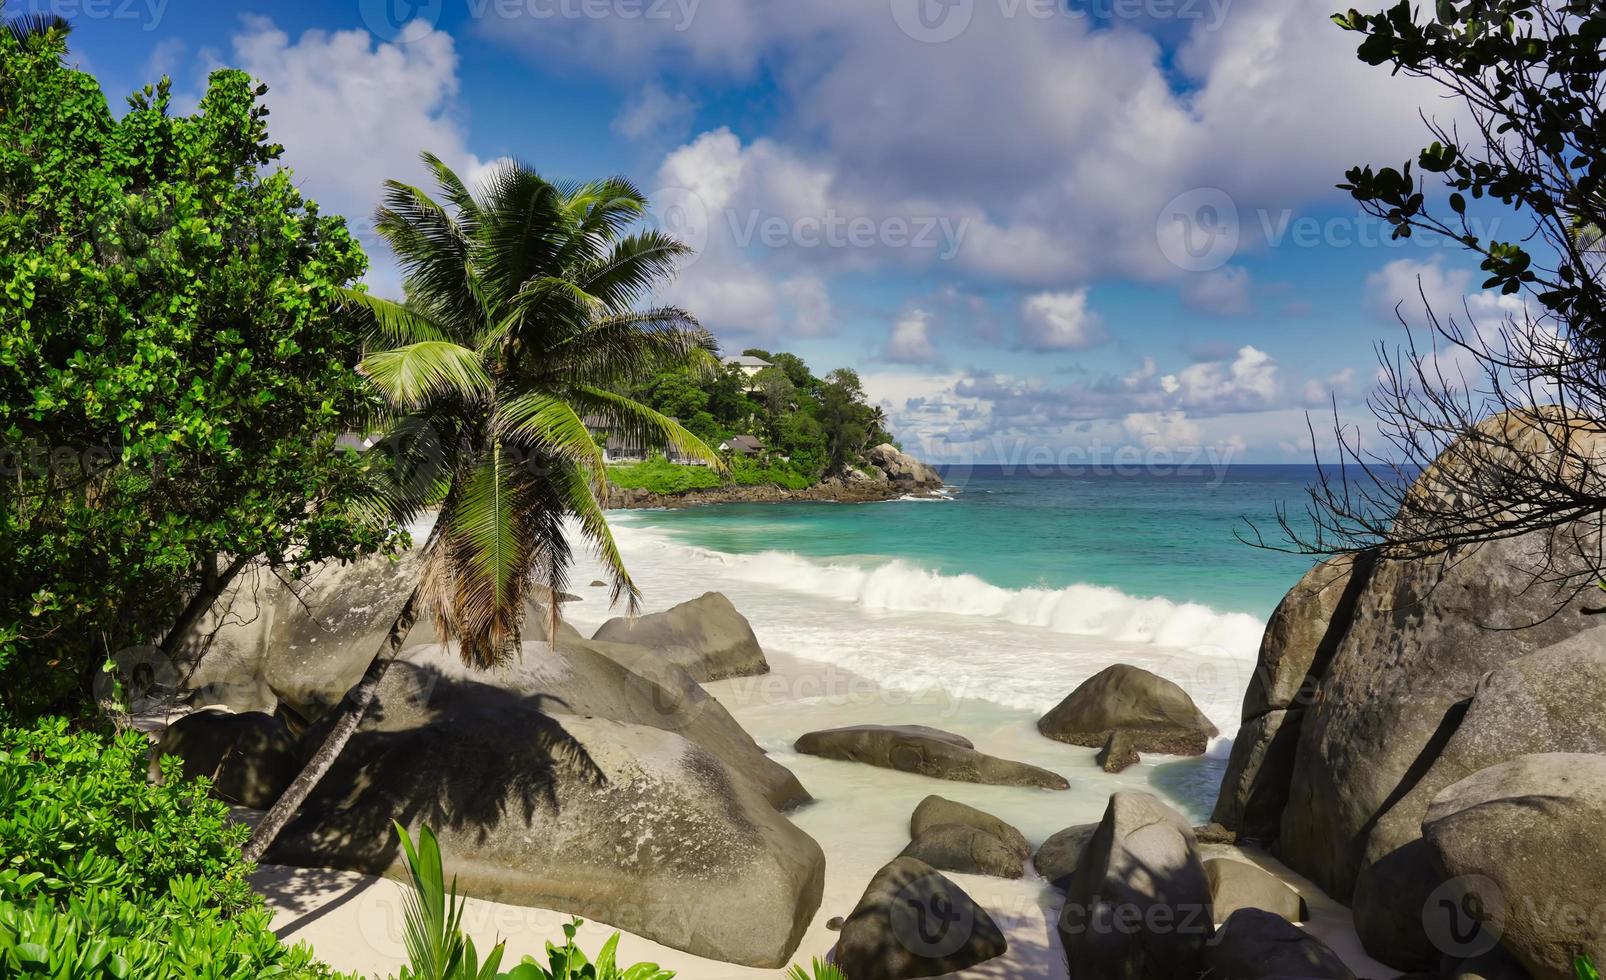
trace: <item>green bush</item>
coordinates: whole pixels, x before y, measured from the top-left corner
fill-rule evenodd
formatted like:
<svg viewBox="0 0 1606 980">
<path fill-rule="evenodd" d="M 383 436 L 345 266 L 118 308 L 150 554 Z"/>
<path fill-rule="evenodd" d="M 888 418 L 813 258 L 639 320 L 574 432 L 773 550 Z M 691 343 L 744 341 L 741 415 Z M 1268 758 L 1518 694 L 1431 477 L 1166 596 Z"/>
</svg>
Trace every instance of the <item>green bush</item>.
<svg viewBox="0 0 1606 980">
<path fill-rule="evenodd" d="M 719 488 L 722 484 L 721 476 L 710 468 L 675 464 L 660 455 L 642 463 L 609 467 L 609 479 L 615 486 L 630 489 L 642 489 L 658 495 L 673 495 L 698 490 Z M 731 481 L 737 486 L 775 486 L 791 490 L 803 490 L 813 485 L 815 479 L 793 463 L 737 457 L 730 461 Z"/>
<path fill-rule="evenodd" d="M 228 807 L 208 796 L 208 782 L 182 780 L 176 760 L 165 760 L 161 785 L 147 781 L 148 741 L 137 731 L 108 739 L 92 733 L 70 731 L 62 719 L 45 719 L 33 728 L 0 730 L 0 975 L 49 977 L 226 978 L 270 977 L 309 978 L 333 976 L 304 949 L 287 949 L 271 932 L 268 913 L 246 880 L 252 868 L 239 855 L 248 830 L 228 820 Z"/>
<path fill-rule="evenodd" d="M 694 490 L 715 488 L 721 485 L 720 475 L 711 468 L 705 467 L 677 465 L 660 456 L 656 456 L 640 464 L 612 466 L 608 468 L 609 479 L 615 486 L 628 489 L 642 489 L 658 495 L 679 494 Z"/>
</svg>

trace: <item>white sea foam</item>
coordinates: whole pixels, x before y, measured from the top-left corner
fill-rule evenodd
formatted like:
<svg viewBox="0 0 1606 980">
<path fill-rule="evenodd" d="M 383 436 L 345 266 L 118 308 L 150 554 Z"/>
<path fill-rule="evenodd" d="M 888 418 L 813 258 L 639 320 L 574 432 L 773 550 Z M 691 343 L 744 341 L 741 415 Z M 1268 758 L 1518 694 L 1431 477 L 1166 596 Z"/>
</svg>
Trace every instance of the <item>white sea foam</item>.
<svg viewBox="0 0 1606 980">
<path fill-rule="evenodd" d="M 1264 624 L 1253 616 L 1216 611 L 1204 605 L 1130 596 L 1114 589 L 1090 585 L 1010 590 L 967 574 L 943 574 L 902 561 L 819 561 L 788 553 L 731 554 L 685 544 L 663 530 L 627 519 L 615 521 L 615 534 L 651 611 L 711 590 L 724 591 L 749 618 L 765 647 L 840 666 L 889 688 L 913 691 L 940 689 L 955 698 L 986 700 L 1015 709 L 1044 712 L 1084 679 L 1116 661 L 1150 669 L 1183 685 L 1224 733 L 1231 733 Z M 600 603 L 574 604 L 565 610 L 571 617 L 600 622 Z"/>
</svg>

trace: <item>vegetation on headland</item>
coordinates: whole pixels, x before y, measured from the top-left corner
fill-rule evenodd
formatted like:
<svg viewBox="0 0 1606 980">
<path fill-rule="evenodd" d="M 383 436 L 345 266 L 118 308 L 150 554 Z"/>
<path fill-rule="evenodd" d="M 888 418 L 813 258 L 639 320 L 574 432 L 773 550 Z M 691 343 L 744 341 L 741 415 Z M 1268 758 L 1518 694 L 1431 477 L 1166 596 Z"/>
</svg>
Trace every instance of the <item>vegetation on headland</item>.
<svg viewBox="0 0 1606 980">
<path fill-rule="evenodd" d="M 625 489 L 641 489 L 657 495 L 674 495 L 696 490 L 712 490 L 727 485 L 727 480 L 709 468 L 672 463 L 662 456 L 656 456 L 642 463 L 610 465 L 608 469 L 610 482 L 613 486 Z M 803 490 L 814 484 L 818 476 L 805 473 L 792 463 L 778 459 L 748 459 L 739 457 L 730 460 L 728 480 L 738 486 L 774 486 L 789 490 Z"/>
<path fill-rule="evenodd" d="M 851 369 L 841 367 L 818 378 L 798 354 L 749 348 L 742 355 L 771 365 L 754 372 L 729 362 L 713 373 L 682 370 L 663 371 L 629 390 L 630 396 L 681 422 L 712 447 L 741 436 L 755 437 L 764 447 L 755 455 L 768 465 L 756 471 L 750 466 L 733 466 L 734 481 L 739 485 L 769 484 L 799 490 L 861 461 L 866 449 L 891 440 L 884 411 L 868 403 L 859 375 Z M 718 485 L 706 476 L 674 473 L 661 467 L 649 471 L 620 467 L 612 470 L 619 486 L 639 486 L 657 493 L 678 492 L 657 487 L 708 488 Z"/>
</svg>

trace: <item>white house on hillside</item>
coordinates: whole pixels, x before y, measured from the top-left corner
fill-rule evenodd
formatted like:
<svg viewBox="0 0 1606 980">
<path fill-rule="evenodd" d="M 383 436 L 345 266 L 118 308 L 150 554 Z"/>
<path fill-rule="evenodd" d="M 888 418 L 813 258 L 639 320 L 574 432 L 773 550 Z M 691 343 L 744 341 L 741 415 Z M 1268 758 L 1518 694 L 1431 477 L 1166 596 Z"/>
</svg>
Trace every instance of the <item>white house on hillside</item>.
<svg viewBox="0 0 1606 980">
<path fill-rule="evenodd" d="M 757 357 L 744 355 L 735 357 L 728 357 L 723 360 L 724 366 L 737 368 L 744 374 L 746 381 L 746 390 L 750 392 L 754 390 L 756 376 L 764 370 L 773 366 L 770 362 Z"/>
</svg>

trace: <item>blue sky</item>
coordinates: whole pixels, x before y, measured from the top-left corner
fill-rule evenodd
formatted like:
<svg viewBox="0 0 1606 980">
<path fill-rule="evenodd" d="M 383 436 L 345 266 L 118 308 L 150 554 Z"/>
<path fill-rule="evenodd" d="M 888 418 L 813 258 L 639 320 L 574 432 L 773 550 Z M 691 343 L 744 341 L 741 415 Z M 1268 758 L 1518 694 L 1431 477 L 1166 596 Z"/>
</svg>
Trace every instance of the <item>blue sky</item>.
<svg viewBox="0 0 1606 980">
<path fill-rule="evenodd" d="M 241 66 L 269 85 L 270 126 L 309 196 L 363 228 L 384 177 L 421 180 L 415 154 L 429 148 L 469 175 L 513 155 L 556 177 L 630 176 L 655 198 L 654 218 L 700 250 L 663 299 L 692 309 L 732 352 L 751 346 L 798 351 L 818 370 L 855 366 L 907 444 L 933 459 L 991 462 L 1169 454 L 1246 462 L 1308 461 L 1307 410 L 1324 413 L 1334 397 L 1354 419 L 1376 372 L 1373 344 L 1403 340 L 1393 307 L 1418 320 L 1419 292 L 1459 310 L 1480 278 L 1460 250 L 1429 242 L 1396 243 L 1333 188 L 1351 164 L 1403 162 L 1423 141 L 1419 110 L 1449 122 L 1456 108 L 1420 84 L 1356 62 L 1353 38 L 1330 25 L 1328 0 L 590 0 L 55 0 L 47 7 L 74 20 L 73 59 L 100 78 L 112 102 L 165 72 L 186 104 L 199 96 L 211 67 Z M 376 290 L 397 286 L 382 245 L 367 235 Z M 1471 312 L 1495 319 L 1513 303 L 1473 294 Z M 46 8 L 43 0 L 11 0 L 10 13 Z"/>
</svg>

